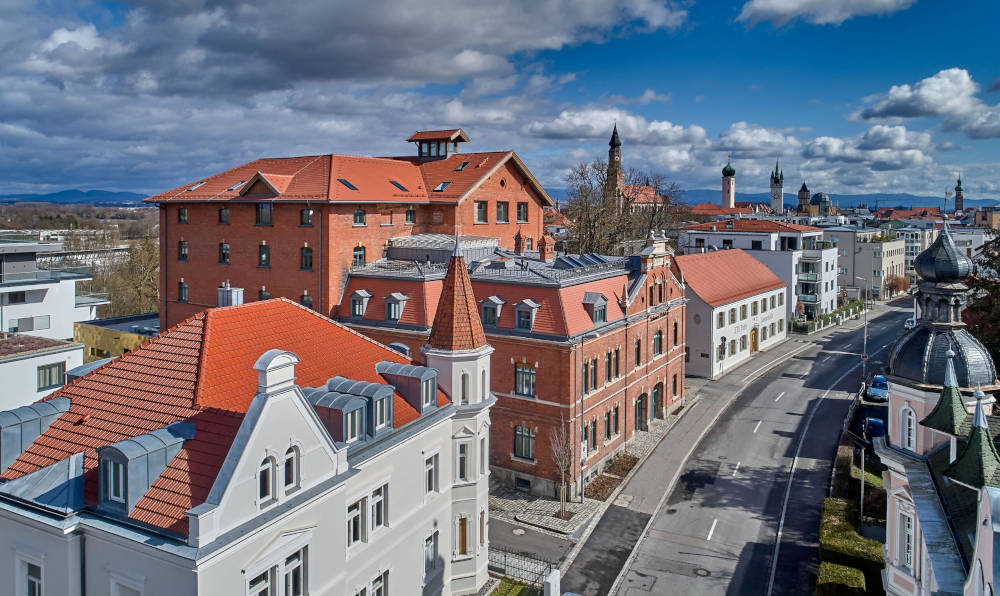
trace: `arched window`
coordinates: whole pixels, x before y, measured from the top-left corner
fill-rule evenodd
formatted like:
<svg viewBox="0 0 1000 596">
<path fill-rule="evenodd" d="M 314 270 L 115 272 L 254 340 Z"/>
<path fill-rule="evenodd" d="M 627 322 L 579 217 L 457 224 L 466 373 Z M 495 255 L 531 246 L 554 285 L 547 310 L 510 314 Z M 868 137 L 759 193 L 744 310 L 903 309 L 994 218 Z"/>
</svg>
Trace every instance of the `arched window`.
<svg viewBox="0 0 1000 596">
<path fill-rule="evenodd" d="M 465 404 L 469 403 L 469 376 L 467 372 L 463 372 L 461 378 L 461 403 Z"/>
<path fill-rule="evenodd" d="M 915 450 L 916 446 L 916 418 L 912 409 L 908 407 L 904 407 L 901 411 L 901 430 L 900 437 L 901 445 L 904 449 Z"/>
<path fill-rule="evenodd" d="M 488 396 L 488 392 L 486 376 L 486 372 L 484 369 L 481 373 L 481 399 L 485 401 Z"/>
<path fill-rule="evenodd" d="M 258 502 L 260 506 L 265 506 L 275 499 L 275 462 L 273 457 L 266 457 L 260 464 L 258 472 Z"/>
<path fill-rule="evenodd" d="M 675 321 L 673 324 L 673 345 L 677 345 L 679 342 L 679 327 L 678 322 Z"/>
<path fill-rule="evenodd" d="M 286 451 L 284 459 L 284 490 L 286 494 L 290 493 L 299 488 L 300 477 L 299 470 L 299 452 L 297 447 L 293 446 Z"/>
</svg>

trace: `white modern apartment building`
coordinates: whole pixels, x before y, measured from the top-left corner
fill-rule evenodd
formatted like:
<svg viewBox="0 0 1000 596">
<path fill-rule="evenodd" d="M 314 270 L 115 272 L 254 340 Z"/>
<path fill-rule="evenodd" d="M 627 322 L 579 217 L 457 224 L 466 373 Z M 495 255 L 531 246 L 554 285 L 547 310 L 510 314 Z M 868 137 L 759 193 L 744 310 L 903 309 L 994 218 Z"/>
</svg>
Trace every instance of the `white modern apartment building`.
<svg viewBox="0 0 1000 596">
<path fill-rule="evenodd" d="M 905 241 L 895 236 L 894 232 L 880 229 L 840 226 L 822 229 L 825 240 L 836 248 L 838 257 L 838 283 L 841 288 L 855 288 L 855 294 L 870 286 L 874 299 L 884 300 L 896 295 L 888 289 L 892 276 L 898 276 L 905 279 L 906 273 L 905 250 Z"/>
<path fill-rule="evenodd" d="M 692 254 L 715 249 L 741 248 L 766 266 L 786 284 L 785 313 L 786 324 L 799 315 L 811 320 L 818 315 L 830 312 L 837 308 L 838 286 L 837 263 L 837 251 L 824 242 L 822 229 L 767 219 L 728 219 L 720 221 L 692 225 L 681 229 L 678 235 L 678 251 L 683 254 Z"/>
<path fill-rule="evenodd" d="M 16 332 L 57 339 L 71 339 L 73 335 L 73 322 L 95 320 L 99 305 L 108 303 L 106 296 L 77 291 L 76 282 L 91 280 L 93 274 L 89 268 L 38 269 L 37 260 L 38 256 L 61 251 L 63 246 L 59 243 L 11 240 L 0 239 L 0 330 Z"/>
<path fill-rule="evenodd" d="M 64 385 L 65 372 L 82 365 L 84 344 L 20 334 L 0 334 L 0 377 L 3 381 L 3 388 L 0 392 L 0 411 L 8 411 L 34 402 Z"/>
<path fill-rule="evenodd" d="M 689 300 L 686 310 L 686 374 L 715 379 L 752 357 L 756 353 L 783 341 L 787 336 L 785 313 L 786 284 L 747 251 L 732 249 L 676 256 L 672 264 L 676 274 L 686 285 L 686 296 Z"/>
<path fill-rule="evenodd" d="M 281 299 L 207 310 L 68 385 L 47 400 L 0 414 L 0 593 L 140 596 L 230 595 L 248 596 L 474 594 L 487 582 L 489 409 L 496 399 L 488 392 L 490 356 L 471 293 L 451 292 L 458 297 L 437 311 L 448 323 L 428 341 L 425 367 L 296 303 Z M 470 287 L 463 261 L 457 256 L 444 285 Z"/>
<path fill-rule="evenodd" d="M 895 229 L 896 236 L 904 241 L 904 251 L 905 269 L 908 280 L 911 285 L 917 283 L 917 276 L 913 266 L 913 262 L 916 256 L 928 248 L 934 241 L 937 238 L 938 230 L 932 227 L 924 227 L 909 226 Z"/>
</svg>

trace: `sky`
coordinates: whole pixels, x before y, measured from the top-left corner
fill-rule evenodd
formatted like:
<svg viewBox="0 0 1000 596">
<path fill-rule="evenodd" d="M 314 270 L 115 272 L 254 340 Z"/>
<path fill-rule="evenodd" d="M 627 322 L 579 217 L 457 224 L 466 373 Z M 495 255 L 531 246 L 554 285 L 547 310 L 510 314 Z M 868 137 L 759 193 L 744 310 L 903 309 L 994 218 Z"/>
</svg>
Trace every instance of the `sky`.
<svg viewBox="0 0 1000 596">
<path fill-rule="evenodd" d="M 1000 199 L 1000 61 L 994 23 L 1000 21 L 1000 1 L 976 0 L 948 3 L 931 0 L 497 0 L 343 1 L 136 0 L 119 2 L 0 0 L 0 169 L 8 194 L 81 188 L 156 193 L 258 158 L 316 154 L 407 155 L 416 151 L 405 139 L 416 130 L 462 127 L 469 136 L 468 151 L 514 150 L 546 187 L 562 187 L 572 166 L 606 157 L 611 127 L 618 124 L 626 167 L 663 174 L 685 189 L 719 188 L 722 167 L 731 154 L 739 192 L 764 192 L 775 160 L 779 158 L 790 194 L 805 180 L 811 190 L 839 194 L 903 192 L 940 197 L 962 174 L 966 197 Z"/>
</svg>

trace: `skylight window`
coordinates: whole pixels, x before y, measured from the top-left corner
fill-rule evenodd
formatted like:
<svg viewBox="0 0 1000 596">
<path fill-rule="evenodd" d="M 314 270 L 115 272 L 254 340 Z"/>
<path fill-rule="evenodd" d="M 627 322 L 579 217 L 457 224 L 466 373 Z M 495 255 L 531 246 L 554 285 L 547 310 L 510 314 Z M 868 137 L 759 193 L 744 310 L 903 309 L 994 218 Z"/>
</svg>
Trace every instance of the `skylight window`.
<svg viewBox="0 0 1000 596">
<path fill-rule="evenodd" d="M 403 192 L 408 192 L 407 188 L 406 188 L 401 184 L 398 182 L 394 180 L 390 180 L 390 183 L 396 187 Z"/>
<path fill-rule="evenodd" d="M 337 180 L 349 189 L 354 191 L 358 190 L 357 187 L 347 180 L 342 178 L 341 178 Z"/>
<path fill-rule="evenodd" d="M 187 191 L 193 191 L 203 186 L 206 182 L 207 181 L 201 181 L 192 186 L 187 189 Z"/>
<path fill-rule="evenodd" d="M 468 166 L 470 162 L 466 161 L 464 161 L 457 167 L 456 167 L 454 171 L 462 171 Z"/>
<path fill-rule="evenodd" d="M 442 182 L 435 187 L 434 186 L 433 192 L 441 192 L 443 191 L 450 186 L 451 182 L 449 181 L 445 181 L 447 182 Z"/>
<path fill-rule="evenodd" d="M 237 189 L 247 182 L 245 180 L 241 180 L 227 189 L 227 191 L 233 191 Z"/>
</svg>

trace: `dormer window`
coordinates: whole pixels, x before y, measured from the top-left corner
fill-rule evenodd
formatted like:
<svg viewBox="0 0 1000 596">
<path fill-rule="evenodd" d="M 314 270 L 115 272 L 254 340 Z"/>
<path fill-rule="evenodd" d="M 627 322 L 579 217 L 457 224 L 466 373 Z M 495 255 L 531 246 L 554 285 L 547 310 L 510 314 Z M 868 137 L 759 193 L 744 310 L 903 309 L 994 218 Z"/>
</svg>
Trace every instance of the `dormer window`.
<svg viewBox="0 0 1000 596">
<path fill-rule="evenodd" d="M 346 413 L 345 416 L 345 441 L 349 443 L 357 440 L 360 438 L 363 431 L 362 422 L 362 409 L 357 409 Z"/>
<path fill-rule="evenodd" d="M 118 503 L 125 503 L 125 468 L 123 463 L 118 462 L 106 459 L 104 463 L 104 493 L 106 498 L 111 501 Z"/>
<path fill-rule="evenodd" d="M 482 324 L 496 326 L 500 317 L 501 311 L 505 301 L 496 296 L 490 296 L 483 301 L 482 306 Z"/>
<path fill-rule="evenodd" d="M 434 405 L 436 401 L 436 378 L 432 377 L 423 381 L 421 387 L 421 400 L 423 408 L 427 408 Z"/>
<path fill-rule="evenodd" d="M 386 298 L 386 321 L 399 321 L 408 297 L 404 294 L 397 292 L 390 295 Z"/>
<path fill-rule="evenodd" d="M 388 423 L 388 397 L 374 400 L 374 418 L 375 428 L 378 429 L 386 427 Z"/>
<path fill-rule="evenodd" d="M 516 328 L 523 330 L 532 330 L 536 312 L 541 305 L 529 299 L 523 299 L 516 307 Z"/>
<path fill-rule="evenodd" d="M 371 294 L 371 293 L 366 290 L 362 289 L 354 292 L 351 296 L 350 302 L 351 306 L 351 317 L 364 317 Z"/>
<path fill-rule="evenodd" d="M 266 506 L 275 499 L 275 480 L 274 476 L 275 462 L 272 457 L 266 457 L 261 463 L 258 470 L 258 502 L 260 506 Z"/>
</svg>

